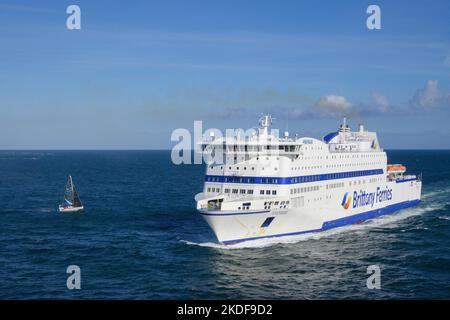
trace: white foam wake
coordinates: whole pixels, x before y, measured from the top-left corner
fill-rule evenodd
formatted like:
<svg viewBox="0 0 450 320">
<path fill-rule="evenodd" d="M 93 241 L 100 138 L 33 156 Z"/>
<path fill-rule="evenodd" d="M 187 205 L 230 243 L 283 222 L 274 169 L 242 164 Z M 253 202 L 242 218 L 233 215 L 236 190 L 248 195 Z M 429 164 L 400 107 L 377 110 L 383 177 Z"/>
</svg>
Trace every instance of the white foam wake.
<svg viewBox="0 0 450 320">
<path fill-rule="evenodd" d="M 226 245 L 218 243 L 212 242 L 207 242 L 199 243 L 188 241 L 183 240 L 181 241 L 189 245 L 194 245 L 218 249 L 231 250 L 249 248 L 260 248 L 267 247 L 275 245 L 284 244 L 291 244 L 309 240 L 318 240 L 322 238 L 327 237 L 341 233 L 348 230 L 347 225 L 345 227 L 327 230 L 322 232 L 308 233 L 296 235 L 270 238 L 265 238 L 245 241 L 243 242 L 230 245 Z"/>
</svg>

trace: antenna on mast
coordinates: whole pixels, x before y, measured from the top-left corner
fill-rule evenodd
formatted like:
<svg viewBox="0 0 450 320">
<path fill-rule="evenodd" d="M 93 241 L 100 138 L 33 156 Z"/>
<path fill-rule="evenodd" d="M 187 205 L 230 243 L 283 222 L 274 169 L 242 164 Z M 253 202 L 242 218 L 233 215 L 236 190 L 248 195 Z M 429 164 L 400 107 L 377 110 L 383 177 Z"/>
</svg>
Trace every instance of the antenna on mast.
<svg viewBox="0 0 450 320">
<path fill-rule="evenodd" d="M 287 140 L 289 137 L 289 111 L 287 108 L 286 113 L 286 128 L 284 134 L 284 138 Z"/>
</svg>

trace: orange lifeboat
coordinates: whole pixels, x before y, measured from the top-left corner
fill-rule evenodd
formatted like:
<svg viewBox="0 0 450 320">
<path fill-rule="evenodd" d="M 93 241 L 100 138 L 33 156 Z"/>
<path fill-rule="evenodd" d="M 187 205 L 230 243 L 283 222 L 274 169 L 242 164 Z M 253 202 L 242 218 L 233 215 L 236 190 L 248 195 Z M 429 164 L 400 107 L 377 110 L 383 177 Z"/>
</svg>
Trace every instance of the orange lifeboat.
<svg viewBox="0 0 450 320">
<path fill-rule="evenodd" d="M 401 172 L 405 172 L 406 171 L 406 167 L 400 164 L 393 164 L 391 165 L 387 165 L 387 171 L 391 173 Z"/>
</svg>

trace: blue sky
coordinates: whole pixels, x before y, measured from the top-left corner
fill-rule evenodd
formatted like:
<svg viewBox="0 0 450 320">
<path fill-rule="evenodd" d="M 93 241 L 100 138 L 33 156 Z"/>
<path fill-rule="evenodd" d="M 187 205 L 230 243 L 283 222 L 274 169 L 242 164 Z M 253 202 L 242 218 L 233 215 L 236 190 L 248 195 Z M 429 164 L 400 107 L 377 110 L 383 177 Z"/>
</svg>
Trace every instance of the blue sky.
<svg viewBox="0 0 450 320">
<path fill-rule="evenodd" d="M 204 128 L 249 128 L 255 126 L 261 113 L 269 112 L 275 115 L 275 126 L 301 135 L 319 137 L 335 129 L 343 115 L 349 115 L 351 124 L 364 122 L 367 129 L 377 131 L 384 148 L 450 148 L 450 1 L 132 1 L 5 1 L 0 2 L 0 149 L 152 149 L 171 148 L 170 134 L 176 128 L 193 129 L 193 120 L 203 120 Z M 81 9 L 81 30 L 66 30 L 66 6 L 77 3 Z M 372 3 L 381 7 L 382 30 L 368 30 L 366 9 Z"/>
</svg>

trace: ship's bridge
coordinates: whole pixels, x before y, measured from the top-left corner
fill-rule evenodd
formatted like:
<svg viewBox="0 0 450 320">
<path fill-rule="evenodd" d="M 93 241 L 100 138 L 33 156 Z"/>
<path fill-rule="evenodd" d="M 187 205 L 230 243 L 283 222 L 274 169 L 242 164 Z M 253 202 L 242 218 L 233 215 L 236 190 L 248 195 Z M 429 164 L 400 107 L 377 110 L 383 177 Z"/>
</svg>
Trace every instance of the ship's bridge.
<svg viewBox="0 0 450 320">
<path fill-rule="evenodd" d="M 255 140 L 257 141 L 248 140 L 238 141 L 234 139 L 220 139 L 219 141 L 209 142 L 202 142 L 202 148 L 205 153 L 212 153 L 223 152 L 227 154 L 246 154 L 251 155 L 276 154 L 300 154 L 303 143 L 302 140 L 283 140 L 261 141 Z"/>
<path fill-rule="evenodd" d="M 284 132 L 283 138 L 278 138 L 278 131 L 273 132 L 269 130 L 269 128 L 272 122 L 272 118 L 267 114 L 260 119 L 260 128 L 249 130 L 249 132 L 244 132 L 241 130 L 236 130 L 233 136 L 215 138 L 214 133 L 202 141 L 202 152 L 213 154 L 219 152 L 224 153 L 228 155 L 233 154 L 262 155 L 284 154 L 288 155 L 301 154 L 301 150 L 303 143 L 303 139 L 299 139 L 296 135 L 294 138 L 290 138 L 288 131 Z"/>
</svg>

